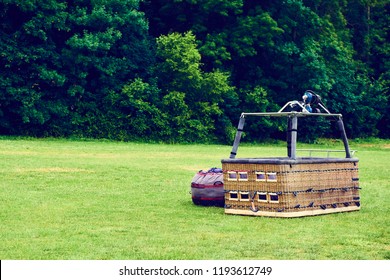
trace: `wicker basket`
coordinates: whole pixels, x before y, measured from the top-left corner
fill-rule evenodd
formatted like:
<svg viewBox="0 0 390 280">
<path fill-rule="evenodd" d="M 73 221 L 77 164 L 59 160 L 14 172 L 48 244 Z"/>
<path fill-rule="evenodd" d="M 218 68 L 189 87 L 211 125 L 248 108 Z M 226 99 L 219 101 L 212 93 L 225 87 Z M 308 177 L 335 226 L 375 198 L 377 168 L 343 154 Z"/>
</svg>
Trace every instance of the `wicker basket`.
<svg viewBox="0 0 390 280">
<path fill-rule="evenodd" d="M 270 158 L 226 159 L 222 160 L 222 167 L 224 175 L 225 203 L 225 213 L 258 216 L 287 217 L 296 217 L 359 210 L 360 206 L 358 167 L 358 158 L 313 158 Z"/>
</svg>

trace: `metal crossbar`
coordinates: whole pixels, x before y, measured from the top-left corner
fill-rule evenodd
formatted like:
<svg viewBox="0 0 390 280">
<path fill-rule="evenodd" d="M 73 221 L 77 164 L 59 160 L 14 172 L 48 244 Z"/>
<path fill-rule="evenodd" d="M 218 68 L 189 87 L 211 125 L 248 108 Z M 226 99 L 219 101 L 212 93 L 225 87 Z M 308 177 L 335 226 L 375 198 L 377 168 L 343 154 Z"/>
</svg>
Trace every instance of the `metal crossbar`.
<svg viewBox="0 0 390 280">
<path fill-rule="evenodd" d="M 272 112 L 252 113 L 245 113 L 245 112 L 241 114 L 241 117 L 250 116 L 261 116 L 280 117 L 302 117 L 311 116 L 316 117 L 314 116 L 334 117 L 341 118 L 342 116 L 342 114 L 324 113 L 319 113 L 299 112 L 293 111 L 291 112 Z"/>
</svg>

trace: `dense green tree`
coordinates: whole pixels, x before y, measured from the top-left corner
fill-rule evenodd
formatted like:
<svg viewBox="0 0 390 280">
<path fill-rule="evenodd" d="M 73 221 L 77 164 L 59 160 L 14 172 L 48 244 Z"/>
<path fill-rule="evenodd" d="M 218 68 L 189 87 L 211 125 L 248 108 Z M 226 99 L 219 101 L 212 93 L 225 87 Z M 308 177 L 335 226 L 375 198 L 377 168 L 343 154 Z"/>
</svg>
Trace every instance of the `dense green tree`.
<svg viewBox="0 0 390 280">
<path fill-rule="evenodd" d="M 332 111 L 344 113 L 348 134 L 354 137 L 372 135 L 377 135 L 379 120 L 385 115 L 388 91 L 388 74 L 371 74 L 372 68 L 381 73 L 386 73 L 388 45 L 387 35 L 388 19 L 386 15 L 387 1 L 339 1 L 286 0 L 270 1 L 212 1 L 169 1 L 147 1 L 145 8 L 151 23 L 151 32 L 156 35 L 169 33 L 173 31 L 182 32 L 192 30 L 197 37 L 203 64 L 201 68 L 210 70 L 216 68 L 230 72 L 231 79 L 239 95 L 238 105 L 227 115 L 238 115 L 238 111 L 275 109 L 290 100 L 299 99 L 307 88 L 317 91 Z M 252 130 L 249 134 L 253 138 L 277 136 L 282 126 L 278 124 L 271 121 L 258 126 L 266 129 Z M 307 125 L 306 134 L 314 138 L 323 135 L 330 126 L 322 123 L 317 130 L 311 129 L 316 125 Z M 251 95 L 255 95 L 261 92 L 261 105 L 253 106 Z M 368 65 L 365 56 L 371 59 L 375 58 L 379 65 L 372 64 Z M 357 24 L 358 19 L 366 17 L 366 19 Z M 370 49 L 375 49 L 376 57 Z M 379 43 L 373 44 L 374 39 Z"/>
<path fill-rule="evenodd" d="M 228 75 L 219 71 L 207 72 L 201 71 L 201 57 L 197 48 L 195 36 L 190 32 L 184 34 L 174 33 L 167 35 L 160 36 L 157 40 L 157 58 L 159 59 L 156 66 L 156 71 L 159 81 L 159 87 L 163 91 L 164 97 L 163 96 L 164 109 L 169 115 L 172 132 L 171 137 L 179 141 L 215 141 L 217 137 L 224 141 L 228 138 L 232 136 L 233 127 L 229 120 L 224 114 L 223 108 L 226 108 L 235 102 L 236 97 L 233 87 L 229 86 Z"/>
<path fill-rule="evenodd" d="M 390 137 L 390 121 L 389 117 L 390 109 L 390 61 L 389 52 L 390 48 L 389 37 L 390 17 L 389 19 L 390 7 L 390 2 L 386 0 L 353 0 L 348 2 L 346 13 L 348 27 L 351 31 L 353 36 L 352 42 L 355 50 L 355 59 L 361 62 L 358 68 L 364 72 L 364 77 L 367 81 L 367 85 L 363 90 L 369 94 L 368 99 L 365 95 L 361 100 L 365 104 L 364 109 L 369 108 L 374 116 L 376 120 L 380 119 L 377 126 L 371 122 L 367 124 L 377 128 L 382 137 Z M 364 134 L 359 136 L 373 135 L 370 130 L 366 129 Z"/>
<path fill-rule="evenodd" d="M 117 1 L 112 0 L 90 1 L 26 1 L 10 0 L 0 3 L 2 29 L 0 38 L 2 86 L 0 112 L 0 127 L 4 133 L 25 133 L 37 135 L 62 135 L 75 134 L 92 137 L 102 137 L 115 134 L 115 126 L 107 113 L 113 109 L 107 96 L 113 92 L 120 92 L 124 84 L 137 77 L 142 78 L 146 76 L 153 60 L 149 39 L 147 35 L 148 26 L 143 13 L 138 11 L 139 0 Z"/>
<path fill-rule="evenodd" d="M 377 135 L 378 131 L 376 126 L 380 118 L 380 113 L 386 103 L 382 95 L 378 95 L 370 79 L 366 68 L 361 68 L 361 62 L 355 59 L 355 51 L 353 47 L 351 33 L 347 26 L 347 21 L 344 15 L 347 5 L 347 1 L 333 1 L 333 4 L 328 1 L 317 1 L 312 5 L 306 5 L 301 1 L 286 1 L 287 5 L 278 10 L 278 14 L 272 15 L 284 20 L 277 21 L 281 26 L 285 26 L 283 36 L 290 34 L 290 39 L 284 37 L 278 45 L 282 53 L 286 50 L 282 42 L 288 42 L 295 47 L 295 55 L 290 56 L 290 63 L 282 61 L 281 65 L 290 65 L 291 72 L 281 79 L 289 85 L 289 92 L 297 94 L 298 89 L 301 93 L 305 89 L 310 88 L 319 92 L 323 97 L 331 111 L 343 113 L 348 134 L 353 137 L 373 135 Z M 274 61 L 284 57 L 282 55 L 277 55 Z M 379 100 L 375 105 L 370 102 L 375 99 Z M 278 92 L 283 92 L 282 87 Z M 282 22 L 287 19 L 287 23 Z"/>
<path fill-rule="evenodd" d="M 164 140 L 168 141 L 171 133 L 168 114 L 160 109 L 163 107 L 161 92 L 153 80 L 148 83 L 139 78 L 136 78 L 135 80 L 125 85 L 121 92 L 110 91 L 110 105 L 116 110 L 110 110 L 107 114 L 112 126 L 115 128 L 113 135 L 108 135 L 112 138 L 123 140 L 137 140 L 141 139 L 160 140 Z"/>
<path fill-rule="evenodd" d="M 244 6 L 243 1 L 219 1 L 201 0 L 199 1 L 147 1 L 145 9 L 151 22 L 151 33 L 155 35 L 166 34 L 172 31 L 183 33 L 188 30 L 192 31 L 196 36 L 202 61 L 201 69 L 208 71 L 215 69 L 230 73 L 232 82 L 236 85 L 240 99 L 233 102 L 236 106 L 228 106 L 224 112 L 224 120 L 236 123 L 240 113 L 255 108 L 265 108 L 260 104 L 273 104 L 271 100 L 261 100 L 252 97 L 259 93 L 264 99 L 268 96 L 265 88 L 260 86 L 262 77 L 256 76 L 263 71 L 258 64 L 266 54 L 265 50 L 274 44 L 273 39 L 282 31 L 268 13 L 257 7 L 250 9 Z M 257 132 L 255 137 L 269 137 L 272 128 Z"/>
<path fill-rule="evenodd" d="M 0 6 L 1 27 L 0 46 L 1 53 L 0 60 L 1 85 L 0 100 L 0 128 L 3 133 L 23 133 L 24 129 L 32 133 L 37 133 L 46 129 L 47 122 L 52 122 L 53 128 L 61 129 L 59 120 L 67 115 L 67 105 L 60 93 L 66 81 L 66 77 L 58 70 L 61 66 L 60 53 L 56 50 L 57 46 L 50 33 L 54 30 L 58 32 L 67 32 L 66 21 L 66 4 L 54 1 L 44 3 L 33 1 L 16 1 L 1 1 Z"/>
<path fill-rule="evenodd" d="M 389 137 L 390 80 L 389 49 L 389 0 L 216 0 L 74 0 L 70 1 L 0 0 L 0 133 L 45 136 L 64 136 L 71 135 L 129 140 L 134 139 L 148 139 L 168 141 L 213 141 L 230 142 L 241 112 L 276 111 L 288 101 L 300 99 L 305 89 L 311 89 L 320 94 L 331 111 L 343 113 L 348 135 L 354 137 L 376 136 Z M 264 138 L 282 138 L 285 125 L 283 121 L 270 119 L 248 121 L 245 136 L 249 141 Z M 311 140 L 327 134 L 332 124 L 327 121 L 313 122 L 306 120 L 300 124 L 305 140 Z"/>
</svg>

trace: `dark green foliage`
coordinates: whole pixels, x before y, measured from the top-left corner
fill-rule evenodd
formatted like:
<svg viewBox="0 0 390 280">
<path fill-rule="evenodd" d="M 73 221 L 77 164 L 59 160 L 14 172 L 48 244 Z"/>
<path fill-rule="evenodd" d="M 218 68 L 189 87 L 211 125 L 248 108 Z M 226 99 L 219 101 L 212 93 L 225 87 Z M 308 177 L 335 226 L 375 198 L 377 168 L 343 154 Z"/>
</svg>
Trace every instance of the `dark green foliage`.
<svg viewBox="0 0 390 280">
<path fill-rule="evenodd" d="M 132 82 L 124 86 L 121 92 L 119 93 L 112 91 L 110 95 L 111 103 L 111 107 L 117 110 L 110 110 L 110 118 L 113 126 L 115 126 L 115 137 L 124 140 L 146 138 L 157 140 L 168 140 L 170 133 L 168 115 L 160 109 L 162 106 L 160 91 L 156 85 L 143 82 L 139 77 Z"/>
<path fill-rule="evenodd" d="M 25 132 L 35 134 L 40 134 L 45 130 L 48 122 L 52 122 L 53 126 L 59 125 L 58 119 L 67 115 L 66 105 L 62 101 L 61 91 L 67 78 L 58 70 L 60 54 L 56 50 L 56 44 L 53 40 L 50 33 L 53 29 L 62 32 L 65 28 L 63 12 L 67 6 L 63 3 L 52 2 L 43 4 L 32 1 L 8 1 L 0 4 L 1 16 L 1 29 L 0 46 L 1 52 L 0 61 L 1 81 L 0 114 L 0 125 L 2 133 L 13 133 L 17 134 Z"/>
<path fill-rule="evenodd" d="M 389 14 L 390 4 L 385 0 L 326 0 L 278 0 L 274 1 L 246 0 L 154 0 L 42 1 L 1 0 L 0 6 L 0 133 L 39 136 L 74 136 L 128 140 L 141 139 L 157 141 L 204 142 L 231 142 L 241 112 L 276 111 L 289 100 L 299 100 L 306 89 L 311 89 L 320 94 L 329 110 L 343 114 L 347 133 L 350 137 L 390 136 L 389 103 Z M 252 119 L 247 122 L 245 137 L 252 141 L 268 138 L 284 139 L 285 121 L 277 119 Z M 310 141 L 323 136 L 339 136 L 332 122 L 306 120 L 299 124 L 304 140 Z"/>
<path fill-rule="evenodd" d="M 148 26 L 143 14 L 137 10 L 139 1 L 60 1 L 15 1 L 1 3 L 1 13 L 2 31 L 0 39 L 2 83 L 0 125 L 2 133 L 44 135 L 66 135 L 73 134 L 91 137 L 117 137 L 117 120 L 109 119 L 114 110 L 108 96 L 113 92 L 120 92 L 125 83 L 137 77 L 145 77 L 153 60 L 153 55 L 147 35 Z"/>
<path fill-rule="evenodd" d="M 157 40 L 157 55 L 158 61 L 156 67 L 156 73 L 159 78 L 159 86 L 162 90 L 164 95 L 163 99 L 164 109 L 169 116 L 171 128 L 171 137 L 179 141 L 215 141 L 217 137 L 222 140 L 230 139 L 233 128 L 228 118 L 224 117 L 224 112 L 221 105 L 228 106 L 232 106 L 237 98 L 233 88 L 229 84 L 227 74 L 219 71 L 205 72 L 201 70 L 201 56 L 196 45 L 195 38 L 191 32 L 182 35 L 178 33 L 173 33 L 166 36 L 160 36 Z M 219 118 L 221 118 L 223 126 L 219 125 Z"/>
<path fill-rule="evenodd" d="M 271 1 L 160 1 L 147 1 L 144 7 L 151 22 L 150 31 L 156 36 L 174 31 L 181 32 L 192 30 L 197 38 L 205 69 L 219 68 L 231 72 L 231 78 L 239 97 L 235 113 L 235 119 L 240 115 L 237 111 L 254 111 L 275 110 L 288 101 L 300 99 L 305 89 L 311 89 L 320 94 L 331 111 L 343 113 L 348 135 L 358 137 L 381 135 L 388 137 L 387 117 L 389 80 L 386 50 L 388 53 L 388 1 L 315 1 L 289 0 Z M 250 139 L 273 137 L 281 137 L 280 131 L 285 127 L 272 119 L 263 123 L 255 121 L 247 134 Z M 325 122 L 315 125 L 303 124 L 303 129 L 307 139 L 314 139 L 320 136 L 338 136 L 337 130 L 329 131 L 330 124 Z M 263 93 L 259 99 L 264 106 L 256 106 L 251 95 L 256 95 L 260 87 Z M 224 113 L 231 116 L 234 110 Z M 376 63 L 367 63 L 374 59 Z"/>
</svg>

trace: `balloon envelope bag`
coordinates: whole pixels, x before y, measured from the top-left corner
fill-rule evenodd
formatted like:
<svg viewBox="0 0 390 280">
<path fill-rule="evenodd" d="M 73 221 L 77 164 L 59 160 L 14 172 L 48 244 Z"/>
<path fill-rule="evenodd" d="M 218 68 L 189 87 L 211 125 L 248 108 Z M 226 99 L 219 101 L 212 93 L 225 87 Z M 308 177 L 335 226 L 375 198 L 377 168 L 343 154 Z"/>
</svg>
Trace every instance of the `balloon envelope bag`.
<svg viewBox="0 0 390 280">
<path fill-rule="evenodd" d="M 212 168 L 206 171 L 200 170 L 193 178 L 191 184 L 191 189 L 192 199 L 193 203 L 197 205 L 210 206 L 217 206 L 224 207 L 224 193 L 223 174 L 222 169 L 218 168 Z"/>
</svg>

